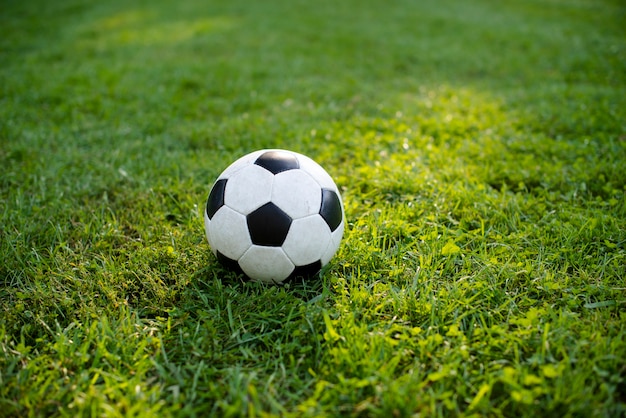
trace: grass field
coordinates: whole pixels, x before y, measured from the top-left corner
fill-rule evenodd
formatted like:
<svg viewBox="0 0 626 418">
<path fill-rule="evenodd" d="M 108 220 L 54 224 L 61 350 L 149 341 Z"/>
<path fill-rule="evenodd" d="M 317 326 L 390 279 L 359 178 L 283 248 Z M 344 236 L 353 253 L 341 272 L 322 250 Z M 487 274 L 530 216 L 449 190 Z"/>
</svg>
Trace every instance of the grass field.
<svg viewBox="0 0 626 418">
<path fill-rule="evenodd" d="M 0 416 L 409 416 L 614 417 L 626 415 L 626 8 L 623 0 L 465 0 L 174 1 L 3 0 L 0 11 Z M 347 226 L 342 246 L 319 280 L 282 287 L 245 282 L 217 264 L 205 240 L 201 214 L 213 180 L 233 160 L 258 148 L 291 148 L 315 159 L 334 177 L 343 194 Z"/>
</svg>

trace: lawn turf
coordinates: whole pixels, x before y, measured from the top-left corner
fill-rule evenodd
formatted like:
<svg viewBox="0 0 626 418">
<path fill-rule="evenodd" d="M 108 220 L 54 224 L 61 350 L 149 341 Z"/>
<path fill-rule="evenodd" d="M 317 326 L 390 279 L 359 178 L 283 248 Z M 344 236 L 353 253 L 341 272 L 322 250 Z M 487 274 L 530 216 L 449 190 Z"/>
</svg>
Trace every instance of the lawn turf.
<svg viewBox="0 0 626 418">
<path fill-rule="evenodd" d="M 4 0 L 0 9 L 0 256 L 0 416 L 412 416 L 617 416 L 626 414 L 626 93 L 626 7 L 620 0 L 436 1 L 199 1 L 172 2 Z M 286 148 L 309 155 L 325 167 L 343 191 L 347 228 L 341 248 L 318 281 L 284 287 L 245 282 L 217 264 L 204 238 L 202 212 L 212 181 L 234 159 L 257 148 Z"/>
</svg>

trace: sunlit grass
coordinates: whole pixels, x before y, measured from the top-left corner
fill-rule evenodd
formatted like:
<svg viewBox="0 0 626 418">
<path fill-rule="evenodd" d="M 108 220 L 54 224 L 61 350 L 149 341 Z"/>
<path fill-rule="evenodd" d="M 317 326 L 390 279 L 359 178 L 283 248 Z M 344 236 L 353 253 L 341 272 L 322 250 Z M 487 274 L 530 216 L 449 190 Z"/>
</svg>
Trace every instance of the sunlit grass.
<svg viewBox="0 0 626 418">
<path fill-rule="evenodd" d="M 618 416 L 626 412 L 625 312 L 626 220 L 626 115 L 624 6 L 614 1 L 471 2 L 245 2 L 154 2 L 140 6 L 119 2 L 7 2 L 0 17 L 0 203 L 0 415 L 17 416 L 260 416 Z M 205 242 L 201 213 L 212 181 L 234 159 L 257 148 L 288 148 L 311 156 L 325 167 L 341 188 L 348 222 L 343 244 L 320 280 L 286 288 L 246 282 L 218 265 Z"/>
</svg>

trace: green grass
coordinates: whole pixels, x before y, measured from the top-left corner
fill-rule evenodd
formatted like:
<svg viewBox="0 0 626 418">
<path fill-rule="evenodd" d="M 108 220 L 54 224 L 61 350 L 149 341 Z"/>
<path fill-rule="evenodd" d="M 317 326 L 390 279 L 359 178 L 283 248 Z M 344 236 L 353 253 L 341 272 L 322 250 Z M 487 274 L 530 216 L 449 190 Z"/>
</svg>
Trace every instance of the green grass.
<svg viewBox="0 0 626 418">
<path fill-rule="evenodd" d="M 0 416 L 158 416 L 618 416 L 626 414 L 626 10 L 621 0 L 440 1 L 224 1 L 148 2 L 67 0 L 51 2 L 6 0 L 0 9 Z M 342 190 L 348 224 L 342 247 L 318 281 L 283 287 L 244 282 L 218 265 L 205 242 L 201 213 L 212 182 L 230 162 L 249 151 L 272 147 L 288 148 L 311 156 L 326 168 Z"/>
</svg>

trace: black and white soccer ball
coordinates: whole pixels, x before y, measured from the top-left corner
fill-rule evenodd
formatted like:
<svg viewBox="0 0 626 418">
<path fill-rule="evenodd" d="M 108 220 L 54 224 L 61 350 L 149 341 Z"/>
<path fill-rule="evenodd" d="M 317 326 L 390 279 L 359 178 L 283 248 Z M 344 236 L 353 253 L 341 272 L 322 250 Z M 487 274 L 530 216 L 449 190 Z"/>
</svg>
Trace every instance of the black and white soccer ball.
<svg viewBox="0 0 626 418">
<path fill-rule="evenodd" d="M 337 187 L 330 175 L 318 164 L 308 157 L 292 151 L 273 149 L 255 151 L 242 157 L 226 168 L 214 183 L 208 198 L 204 215 L 206 236 L 212 251 L 223 265 L 242 272 L 249 278 L 256 281 L 279 283 L 297 277 L 308 278 L 317 274 L 330 260 L 338 249 L 344 230 L 344 214 L 342 201 Z"/>
</svg>

